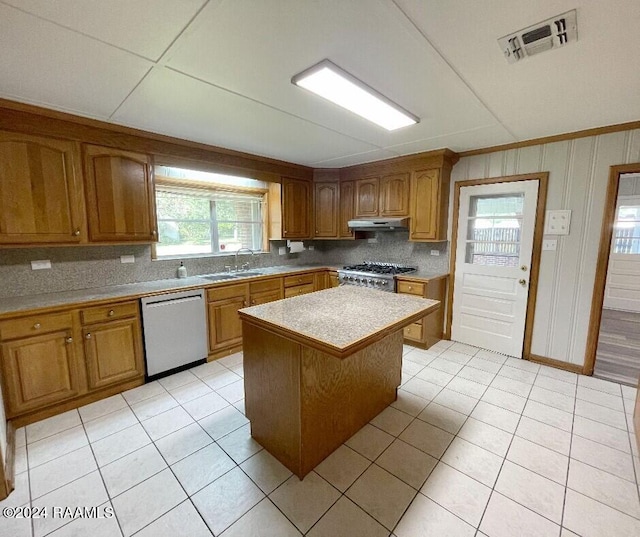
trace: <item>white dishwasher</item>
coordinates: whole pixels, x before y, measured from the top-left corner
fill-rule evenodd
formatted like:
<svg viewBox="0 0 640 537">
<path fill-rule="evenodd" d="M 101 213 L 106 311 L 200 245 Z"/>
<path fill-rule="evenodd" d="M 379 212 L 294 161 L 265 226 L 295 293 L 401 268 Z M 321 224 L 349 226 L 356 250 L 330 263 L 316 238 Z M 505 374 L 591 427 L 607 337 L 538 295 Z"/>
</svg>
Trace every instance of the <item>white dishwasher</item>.
<svg viewBox="0 0 640 537">
<path fill-rule="evenodd" d="M 147 378 L 154 378 L 182 369 L 191 364 L 204 361 L 208 354 L 206 315 L 204 289 L 169 293 L 141 299 L 146 361 Z"/>
</svg>

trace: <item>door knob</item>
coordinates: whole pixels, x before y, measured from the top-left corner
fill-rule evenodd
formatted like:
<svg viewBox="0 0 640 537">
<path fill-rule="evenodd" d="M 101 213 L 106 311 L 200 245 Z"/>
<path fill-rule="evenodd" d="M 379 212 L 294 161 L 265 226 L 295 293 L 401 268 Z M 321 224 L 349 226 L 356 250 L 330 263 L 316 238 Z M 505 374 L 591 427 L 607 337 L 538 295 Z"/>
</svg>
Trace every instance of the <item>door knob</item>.
<svg viewBox="0 0 640 537">
<path fill-rule="evenodd" d="M 520 285 L 524 287 L 526 286 L 527 282 L 525 279 L 520 279 L 519 282 Z"/>
<path fill-rule="evenodd" d="M 523 265 L 520 267 L 522 271 L 527 271 L 528 269 L 529 268 L 525 265 Z"/>
</svg>

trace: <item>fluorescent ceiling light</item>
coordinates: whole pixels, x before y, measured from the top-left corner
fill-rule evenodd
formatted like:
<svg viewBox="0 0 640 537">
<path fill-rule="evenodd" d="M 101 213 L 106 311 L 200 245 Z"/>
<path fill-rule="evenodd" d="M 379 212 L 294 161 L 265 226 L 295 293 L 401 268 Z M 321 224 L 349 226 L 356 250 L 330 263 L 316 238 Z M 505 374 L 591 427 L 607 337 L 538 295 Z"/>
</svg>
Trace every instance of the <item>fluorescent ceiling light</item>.
<svg viewBox="0 0 640 537">
<path fill-rule="evenodd" d="M 418 118 L 411 114 L 328 60 L 323 61 L 297 75 L 292 78 L 292 83 L 309 90 L 318 95 L 368 120 L 381 126 L 390 131 L 420 122 Z"/>
</svg>

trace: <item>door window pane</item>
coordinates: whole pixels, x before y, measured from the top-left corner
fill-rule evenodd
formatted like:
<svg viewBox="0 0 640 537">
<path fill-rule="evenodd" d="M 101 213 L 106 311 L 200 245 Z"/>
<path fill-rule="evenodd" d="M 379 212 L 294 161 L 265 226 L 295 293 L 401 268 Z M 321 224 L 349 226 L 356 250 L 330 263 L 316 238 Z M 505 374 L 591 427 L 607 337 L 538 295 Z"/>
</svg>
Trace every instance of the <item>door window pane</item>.
<svg viewBox="0 0 640 537">
<path fill-rule="evenodd" d="M 515 194 L 496 196 L 471 196 L 467 229 L 465 262 L 470 264 L 513 267 L 518 266 L 520 249 L 524 194 Z"/>
</svg>

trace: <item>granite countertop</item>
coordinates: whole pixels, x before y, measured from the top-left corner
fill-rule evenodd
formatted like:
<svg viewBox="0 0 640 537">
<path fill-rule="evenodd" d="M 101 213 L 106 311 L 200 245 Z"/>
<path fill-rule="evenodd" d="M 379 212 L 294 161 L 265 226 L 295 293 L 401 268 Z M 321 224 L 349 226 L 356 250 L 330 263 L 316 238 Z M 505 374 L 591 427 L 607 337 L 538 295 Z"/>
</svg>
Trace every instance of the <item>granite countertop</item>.
<svg viewBox="0 0 640 537">
<path fill-rule="evenodd" d="M 419 269 L 415 272 L 409 273 L 396 276 L 397 279 L 427 280 L 433 280 L 448 277 L 449 273 L 434 272 L 427 269 Z"/>
<path fill-rule="evenodd" d="M 277 276 L 311 270 L 333 269 L 336 267 L 313 265 L 298 265 L 296 266 L 279 266 L 251 269 L 252 274 L 259 271 L 259 275 L 235 277 L 215 282 L 196 276 L 180 279 L 176 278 L 109 286 L 79 290 L 14 297 L 0 298 L 0 316 L 6 316 L 17 313 L 55 307 L 130 298 L 136 298 L 175 291 L 181 291 L 193 288 L 211 287 L 218 285 L 224 285 L 237 281 L 243 281 L 271 276 Z"/>
<path fill-rule="evenodd" d="M 240 310 L 240 314 L 243 319 L 256 324 L 265 324 L 281 331 L 298 334 L 309 340 L 327 347 L 339 355 L 363 340 L 375 336 L 382 331 L 400 329 L 436 309 L 439 305 L 439 301 L 403 294 L 388 293 L 357 286 L 343 286 L 303 295 Z"/>
</svg>

